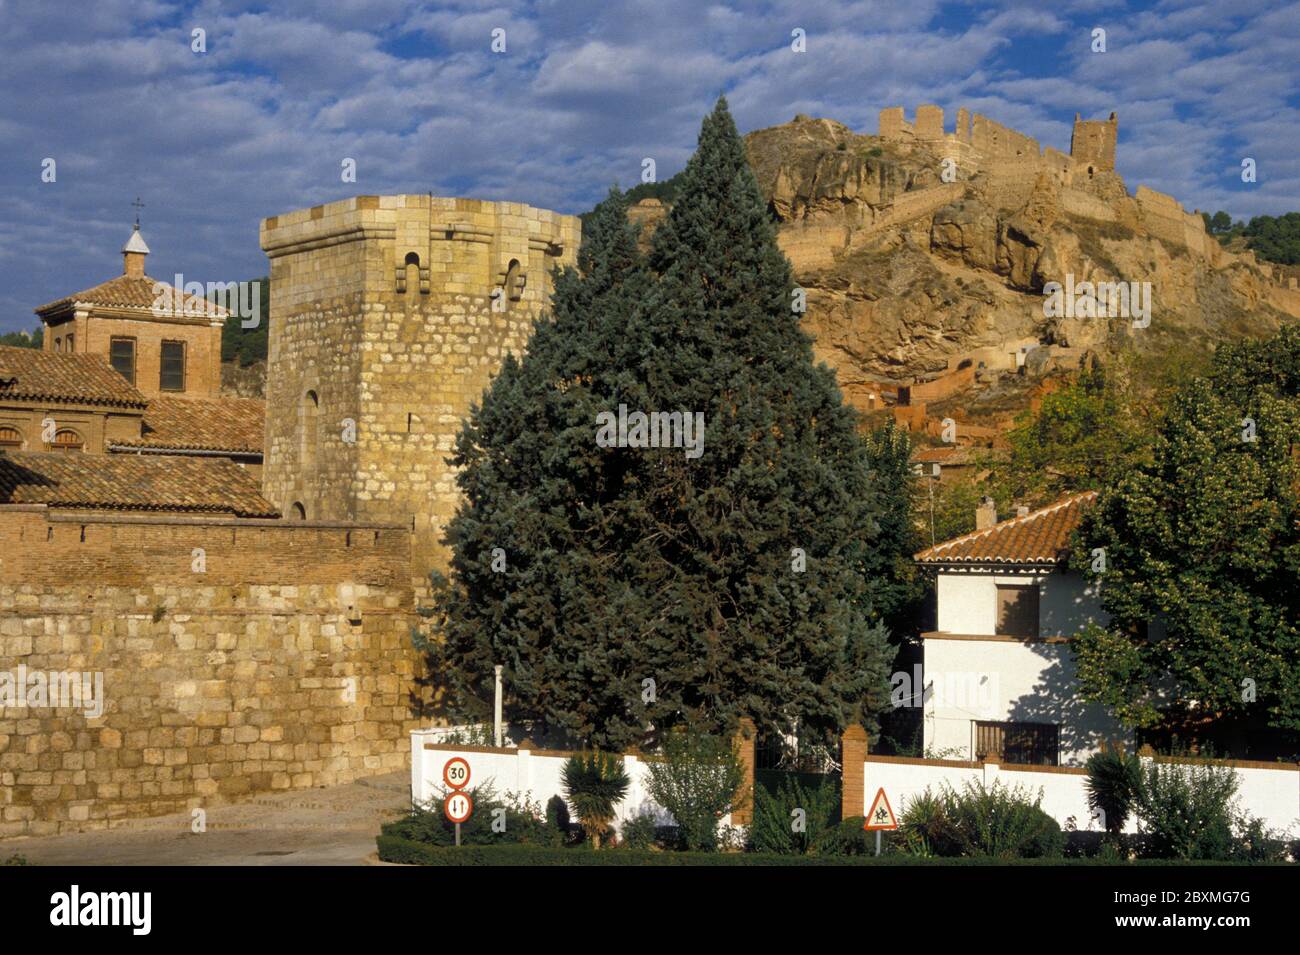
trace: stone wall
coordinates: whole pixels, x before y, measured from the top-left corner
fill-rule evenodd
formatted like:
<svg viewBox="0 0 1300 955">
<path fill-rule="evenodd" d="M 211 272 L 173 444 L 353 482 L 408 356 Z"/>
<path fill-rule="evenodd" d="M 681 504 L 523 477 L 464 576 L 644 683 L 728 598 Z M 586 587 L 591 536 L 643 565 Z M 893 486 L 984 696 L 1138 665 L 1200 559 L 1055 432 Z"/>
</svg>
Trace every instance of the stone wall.
<svg viewBox="0 0 1300 955">
<path fill-rule="evenodd" d="M 549 303 L 552 269 L 575 262 L 581 227 L 576 218 L 517 204 L 405 195 L 363 196 L 267 219 L 262 225 L 261 243 L 270 258 L 273 283 L 264 494 L 289 515 L 299 506 L 308 518 L 398 522 L 413 529 L 413 573 L 416 579 L 445 564 L 447 554 L 439 539 L 459 500 L 452 468 L 445 463 L 460 425 L 508 352 L 522 353 L 533 324 Z"/>
<path fill-rule="evenodd" d="M 10 706 L 0 708 L 0 836 L 108 827 L 116 821 L 211 806 L 261 792 L 332 784 L 406 767 L 409 730 L 421 726 L 415 681 L 420 663 L 408 637 L 415 619 L 409 577 L 410 533 L 391 526 L 52 513 L 35 506 L 7 506 L 0 516 L 0 677 L 13 688 L 20 669 L 102 676 L 102 714 L 90 707 Z"/>
<path fill-rule="evenodd" d="M 1214 251 L 1209 244 L 1218 244 L 1206 233 L 1202 217 L 1194 213 L 1187 213 L 1175 198 L 1140 185 L 1134 195 L 1141 210 L 1142 222 L 1148 232 L 1160 239 L 1204 257 L 1212 259 Z"/>
</svg>

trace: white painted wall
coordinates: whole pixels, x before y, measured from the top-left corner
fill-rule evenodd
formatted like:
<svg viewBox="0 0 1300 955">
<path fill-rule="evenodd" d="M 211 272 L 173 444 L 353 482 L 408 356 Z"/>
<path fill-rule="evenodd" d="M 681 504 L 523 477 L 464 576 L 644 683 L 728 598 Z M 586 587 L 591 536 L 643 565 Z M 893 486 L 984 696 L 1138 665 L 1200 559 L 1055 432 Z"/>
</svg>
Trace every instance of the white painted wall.
<svg viewBox="0 0 1300 955">
<path fill-rule="evenodd" d="M 451 757 L 462 757 L 469 763 L 471 772 L 469 790 L 489 780 L 498 795 L 509 793 L 526 795 L 542 807 L 555 795 L 563 796 L 561 773 L 566 756 L 534 755 L 531 750 L 517 749 L 494 750 L 443 744 L 440 737 L 444 731 L 431 729 L 411 731 L 412 800 L 424 806 L 441 797 L 444 789 L 443 768 Z M 644 760 L 626 753 L 623 758 L 631 783 L 627 796 L 618 806 L 615 827 L 620 829 L 623 822 L 644 813 L 654 814 L 662 825 L 673 825 L 672 815 L 650 799 L 647 793 L 648 772 Z M 725 816 L 721 824 L 730 825 L 730 816 Z"/>
<path fill-rule="evenodd" d="M 868 756 L 864 766 L 865 799 L 869 805 L 879 788 L 883 787 L 892 807 L 900 818 L 908 802 L 928 789 L 936 793 L 946 784 L 957 790 L 968 782 L 981 782 L 990 787 L 996 782 L 1028 790 L 1031 796 L 1042 796 L 1041 807 L 1063 826 L 1071 816 L 1078 831 L 1104 831 L 1099 819 L 1093 819 L 1087 804 L 1085 782 L 1088 776 L 1081 772 L 1055 772 L 991 764 L 968 766 L 934 761 L 918 762 Z M 1274 769 L 1235 767 L 1240 784 L 1237 800 L 1239 807 L 1262 819 L 1269 828 L 1294 837 L 1300 834 L 1300 771 L 1290 767 Z M 1130 819 L 1125 828 L 1125 832 L 1136 832 L 1136 820 Z"/>
<path fill-rule="evenodd" d="M 1062 765 L 1079 765 L 1107 739 L 1130 741 L 1132 736 L 1100 706 L 1078 700 L 1076 670 L 1068 645 L 992 638 L 996 628 L 996 586 L 1036 584 L 1039 588 L 1039 631 L 1042 636 L 1073 636 L 1090 621 L 1105 622 L 1095 588 L 1081 576 L 1072 572 L 995 570 L 984 568 L 953 568 L 937 574 L 937 628 L 941 633 L 990 637 L 986 640 L 950 640 L 938 636 L 924 640 L 924 739 L 927 752 L 962 759 L 975 759 L 975 721 L 1051 722 L 1060 726 L 1060 757 Z"/>
<path fill-rule="evenodd" d="M 1105 741 L 1113 738 L 1131 745 L 1132 737 L 1102 706 L 1080 701 L 1076 691 L 1076 668 L 1068 645 L 999 640 L 954 640 L 932 637 L 925 639 L 923 679 L 927 689 L 924 704 L 924 738 L 927 753 L 959 759 L 975 759 L 975 721 L 1005 721 L 1058 724 L 1061 765 L 1080 765 Z"/>
<path fill-rule="evenodd" d="M 942 570 L 936 577 L 937 630 L 953 634 L 993 635 L 996 628 L 996 585 L 1018 585 L 1035 584 L 1039 586 L 1040 612 L 1039 631 L 1042 636 L 1072 636 L 1092 620 L 1103 623 L 1108 619 L 1101 609 L 1095 587 L 1075 572 L 1039 572 L 991 571 L 982 568 Z"/>
</svg>

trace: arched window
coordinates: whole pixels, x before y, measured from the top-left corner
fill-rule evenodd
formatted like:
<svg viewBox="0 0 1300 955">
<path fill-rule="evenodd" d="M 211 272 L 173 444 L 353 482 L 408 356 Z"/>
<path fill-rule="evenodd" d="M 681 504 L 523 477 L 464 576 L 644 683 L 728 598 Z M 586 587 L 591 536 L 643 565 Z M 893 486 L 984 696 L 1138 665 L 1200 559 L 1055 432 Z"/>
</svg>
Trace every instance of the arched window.
<svg viewBox="0 0 1300 955">
<path fill-rule="evenodd" d="M 303 395 L 300 410 L 300 431 L 301 467 L 304 473 L 315 473 L 318 439 L 318 423 L 319 397 L 316 391 L 309 389 Z"/>
<path fill-rule="evenodd" d="M 0 427 L 0 448 L 19 450 L 23 447 L 23 438 L 21 433 L 17 429 L 8 426 Z"/>
<path fill-rule="evenodd" d="M 77 432 L 70 429 L 59 429 L 55 435 L 50 449 L 58 451 L 79 452 L 84 451 L 84 443 L 82 438 Z"/>
<path fill-rule="evenodd" d="M 296 521 L 306 521 L 306 513 L 304 505 L 300 502 L 294 502 L 291 507 L 292 519 Z"/>
</svg>

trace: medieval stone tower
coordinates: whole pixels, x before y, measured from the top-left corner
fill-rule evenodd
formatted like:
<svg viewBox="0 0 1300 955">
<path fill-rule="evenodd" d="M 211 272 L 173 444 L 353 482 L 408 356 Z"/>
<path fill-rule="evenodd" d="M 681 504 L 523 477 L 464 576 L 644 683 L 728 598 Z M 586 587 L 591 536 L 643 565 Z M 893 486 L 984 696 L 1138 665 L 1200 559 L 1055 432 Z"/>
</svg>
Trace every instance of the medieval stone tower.
<svg viewBox="0 0 1300 955">
<path fill-rule="evenodd" d="M 1117 140 L 1117 114 L 1111 111 L 1108 119 L 1103 121 L 1083 121 L 1076 112 L 1071 141 L 1071 156 L 1077 167 L 1086 168 L 1088 174 L 1099 172 L 1114 172 Z"/>
<path fill-rule="evenodd" d="M 523 353 L 532 324 L 548 304 L 553 267 L 574 263 L 581 232 L 579 219 L 519 204 L 413 195 L 360 196 L 263 220 L 260 245 L 270 258 L 272 287 L 263 493 L 288 519 L 385 521 L 413 528 L 413 574 L 418 578 L 445 564 L 447 555 L 439 540 L 459 500 L 452 468 L 445 463 L 462 421 L 508 352 Z"/>
</svg>

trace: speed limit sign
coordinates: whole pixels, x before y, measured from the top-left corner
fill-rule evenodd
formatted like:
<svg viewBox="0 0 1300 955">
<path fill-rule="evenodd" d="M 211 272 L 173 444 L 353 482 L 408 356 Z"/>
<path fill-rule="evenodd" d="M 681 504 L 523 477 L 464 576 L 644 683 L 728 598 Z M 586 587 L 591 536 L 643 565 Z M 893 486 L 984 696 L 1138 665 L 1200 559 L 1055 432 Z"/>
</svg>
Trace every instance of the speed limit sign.
<svg viewBox="0 0 1300 955">
<path fill-rule="evenodd" d="M 459 825 L 469 819 L 473 810 L 473 803 L 471 797 L 465 792 L 457 791 L 448 795 L 444 803 L 444 813 L 448 820 Z"/>
<path fill-rule="evenodd" d="M 443 774 L 445 783 L 449 789 L 458 790 L 465 788 L 468 784 L 470 779 L 470 766 L 466 759 L 459 757 L 453 757 L 445 764 Z"/>
</svg>

